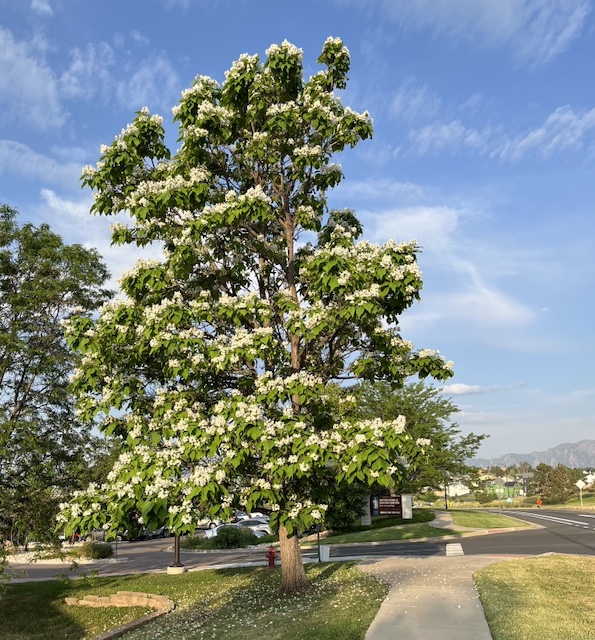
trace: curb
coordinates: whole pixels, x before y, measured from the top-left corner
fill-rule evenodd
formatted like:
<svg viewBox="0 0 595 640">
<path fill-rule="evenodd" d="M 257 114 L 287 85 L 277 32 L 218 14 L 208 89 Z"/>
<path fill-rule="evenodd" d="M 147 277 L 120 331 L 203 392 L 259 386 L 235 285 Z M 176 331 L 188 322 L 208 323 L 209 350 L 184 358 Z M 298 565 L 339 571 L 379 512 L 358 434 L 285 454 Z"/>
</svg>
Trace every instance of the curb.
<svg viewBox="0 0 595 640">
<path fill-rule="evenodd" d="M 128 632 L 137 628 L 154 619 L 172 611 L 175 607 L 173 601 L 164 596 L 139 592 L 119 591 L 113 596 L 99 596 L 87 595 L 81 599 L 71 598 L 65 598 L 66 604 L 73 606 L 86 606 L 95 608 L 114 607 L 133 607 L 137 606 L 154 608 L 154 611 L 121 626 L 94 637 L 93 640 L 110 640 L 121 636 Z"/>
</svg>

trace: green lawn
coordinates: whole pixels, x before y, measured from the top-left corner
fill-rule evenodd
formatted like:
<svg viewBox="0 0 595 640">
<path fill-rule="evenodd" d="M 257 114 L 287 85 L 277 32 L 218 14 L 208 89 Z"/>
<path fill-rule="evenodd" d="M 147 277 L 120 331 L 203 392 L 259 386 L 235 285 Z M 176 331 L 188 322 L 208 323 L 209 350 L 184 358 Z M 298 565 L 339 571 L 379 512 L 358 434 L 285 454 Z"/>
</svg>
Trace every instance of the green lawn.
<svg viewBox="0 0 595 640">
<path fill-rule="evenodd" d="M 479 571 L 475 576 L 477 587 L 494 640 L 559 640 L 563 638 L 581 640 L 595 639 L 595 608 L 593 602 L 593 595 L 595 588 L 595 558 L 582 556 L 549 556 L 501 562 L 489 566 Z"/>
<path fill-rule="evenodd" d="M 426 523 L 434 518 L 434 511 L 416 510 L 414 514 L 414 522 L 397 518 L 375 519 L 371 527 L 361 527 L 356 531 L 329 536 L 320 540 L 322 544 L 338 544 L 400 540 L 409 540 L 419 538 L 434 538 L 461 534 L 450 529 L 441 529 L 430 526 Z M 502 515 L 485 512 L 450 510 L 455 525 L 483 529 L 508 528 L 527 527 L 526 523 Z"/>
<path fill-rule="evenodd" d="M 510 528 L 517 528 L 528 527 L 527 523 L 521 521 L 514 518 L 492 513 L 477 511 L 450 510 L 454 525 L 483 529 Z"/>
<path fill-rule="evenodd" d="M 307 594 L 281 597 L 279 592 L 280 571 L 250 568 L 192 572 L 176 576 L 161 573 L 113 578 L 96 578 L 59 582 L 27 583 L 10 585 L 7 594 L 0 602 L 0 637 L 4 640 L 80 640 L 92 637 L 125 621 L 142 615 L 143 611 L 111 608 L 95 609 L 65 606 L 64 597 L 71 596 L 79 598 L 87 594 L 106 595 L 125 590 L 164 594 L 176 603 L 176 610 L 125 636 L 126 640 L 190 640 L 206 638 L 219 638 L 227 640 L 245 640 L 256 633 L 266 635 L 267 640 L 336 640 L 362 640 L 388 590 L 387 586 L 360 571 L 351 563 L 324 563 L 305 566 L 314 587 Z"/>
<path fill-rule="evenodd" d="M 420 538 L 428 538 L 443 537 L 446 535 L 458 535 L 451 530 L 434 528 L 424 523 L 409 524 L 399 525 L 341 534 L 329 536 L 321 539 L 321 544 L 337 544 L 399 540 L 408 540 Z"/>
</svg>

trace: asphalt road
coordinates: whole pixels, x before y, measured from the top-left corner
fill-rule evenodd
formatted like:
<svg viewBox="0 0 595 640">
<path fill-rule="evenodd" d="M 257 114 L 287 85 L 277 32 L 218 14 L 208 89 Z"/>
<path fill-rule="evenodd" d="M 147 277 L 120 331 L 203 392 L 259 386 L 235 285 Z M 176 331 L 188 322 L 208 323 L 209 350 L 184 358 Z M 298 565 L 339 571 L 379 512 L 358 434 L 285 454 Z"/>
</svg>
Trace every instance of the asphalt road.
<svg viewBox="0 0 595 640">
<path fill-rule="evenodd" d="M 528 556 L 552 552 L 568 554 L 595 555 L 595 512 L 561 510 L 557 511 L 532 509 L 524 511 L 503 509 L 493 511 L 520 519 L 539 527 L 534 529 L 468 537 L 463 537 L 458 541 L 438 539 L 426 542 L 406 542 L 385 543 L 376 546 L 344 545 L 333 547 L 331 557 L 342 557 L 354 555 L 376 555 L 413 556 L 424 557 L 434 555 L 445 555 L 447 546 L 459 541 L 464 555 L 479 555 Z"/>
<path fill-rule="evenodd" d="M 502 510 L 502 514 L 512 516 L 543 528 L 480 537 L 468 538 L 462 542 L 466 554 L 476 554 L 481 553 L 498 554 L 538 555 L 549 552 L 585 555 L 595 555 L 595 512 L 576 510 L 559 510 L 532 509 L 524 511 L 512 510 Z"/>
<path fill-rule="evenodd" d="M 570 554 L 595 555 L 595 512 L 573 511 L 555 511 L 534 509 L 525 511 L 511 510 L 501 510 L 503 514 L 512 516 L 539 526 L 534 529 L 468 537 L 447 540 L 435 539 L 428 541 L 348 545 L 332 546 L 331 559 L 364 556 L 393 556 L 426 557 L 436 555 L 478 555 L 527 556 L 552 552 Z M 38 564 L 10 565 L 9 571 L 15 582 L 22 580 L 47 580 L 62 575 L 73 577 L 93 572 L 99 575 L 122 575 L 134 573 L 163 572 L 173 561 L 173 552 L 166 550 L 174 544 L 172 538 L 130 543 L 117 543 L 117 562 L 86 564 L 73 569 L 68 564 L 58 565 Z M 217 568 L 232 564 L 266 565 L 265 549 L 222 552 L 190 553 L 182 552 L 181 560 L 188 569 Z M 317 559 L 318 553 L 315 547 L 303 551 L 304 558 L 313 561 Z"/>
</svg>

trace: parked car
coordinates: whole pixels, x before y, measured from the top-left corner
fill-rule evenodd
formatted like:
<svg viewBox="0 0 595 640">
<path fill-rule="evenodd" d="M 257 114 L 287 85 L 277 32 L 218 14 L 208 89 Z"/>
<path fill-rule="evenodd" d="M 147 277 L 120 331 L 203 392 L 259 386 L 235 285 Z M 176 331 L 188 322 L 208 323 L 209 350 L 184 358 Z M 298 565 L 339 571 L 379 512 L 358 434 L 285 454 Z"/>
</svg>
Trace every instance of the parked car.
<svg viewBox="0 0 595 640">
<path fill-rule="evenodd" d="M 269 527 L 266 523 L 250 520 L 245 520 L 235 523 L 225 523 L 205 531 L 205 537 L 209 538 L 217 536 L 220 530 L 226 527 L 249 528 L 257 537 L 261 537 L 271 535 L 271 531 Z"/>
<path fill-rule="evenodd" d="M 196 525 L 196 529 L 212 529 L 217 526 L 222 524 L 222 521 L 218 519 L 213 520 L 209 518 L 205 518 L 198 521 Z"/>
<path fill-rule="evenodd" d="M 241 523 L 225 523 L 218 525 L 209 529 L 204 532 L 204 536 L 207 538 L 211 538 L 216 536 L 221 529 L 225 527 L 239 527 Z"/>
<path fill-rule="evenodd" d="M 145 529 L 141 532 L 140 537 L 142 539 L 149 539 L 161 537 L 170 537 L 171 535 L 170 531 L 164 526 L 158 528 L 153 530 Z"/>
<path fill-rule="evenodd" d="M 267 536 L 273 534 L 267 522 L 259 518 L 251 518 L 249 519 L 243 520 L 238 523 L 240 526 L 245 527 L 250 529 L 259 537 Z"/>
<path fill-rule="evenodd" d="M 243 520 L 252 519 L 259 519 L 264 522 L 268 523 L 270 520 L 269 516 L 259 511 L 249 513 L 241 510 L 236 510 L 233 517 L 231 521 L 234 522 L 239 522 Z"/>
<path fill-rule="evenodd" d="M 255 511 L 257 512 L 251 512 L 250 514 L 250 518 L 255 519 L 261 520 L 265 522 L 270 522 L 270 518 L 269 515 L 259 511 Z"/>
<path fill-rule="evenodd" d="M 88 534 L 78 537 L 88 541 L 101 542 L 106 541 L 107 531 L 104 529 L 95 529 Z M 112 543 L 114 540 L 121 541 L 127 539 L 126 532 L 117 532 L 115 539 L 113 533 L 107 541 Z"/>
</svg>

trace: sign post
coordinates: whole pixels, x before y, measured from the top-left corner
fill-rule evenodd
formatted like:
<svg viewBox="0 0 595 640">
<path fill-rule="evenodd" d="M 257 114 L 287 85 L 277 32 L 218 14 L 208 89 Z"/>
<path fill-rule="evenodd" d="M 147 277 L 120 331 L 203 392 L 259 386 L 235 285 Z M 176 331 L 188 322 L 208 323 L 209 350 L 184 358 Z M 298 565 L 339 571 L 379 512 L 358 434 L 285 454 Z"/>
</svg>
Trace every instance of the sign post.
<svg viewBox="0 0 595 640">
<path fill-rule="evenodd" d="M 575 484 L 579 489 L 580 501 L 580 505 L 582 509 L 583 507 L 583 498 L 582 491 L 585 486 L 587 486 L 585 482 L 584 481 L 579 479 Z"/>
<path fill-rule="evenodd" d="M 502 497 L 504 490 L 504 485 L 505 481 L 501 478 L 499 477 L 494 480 L 494 484 L 496 485 L 496 490 L 498 495 L 499 501 L 499 511 L 501 514 L 502 506 Z"/>
</svg>

